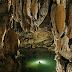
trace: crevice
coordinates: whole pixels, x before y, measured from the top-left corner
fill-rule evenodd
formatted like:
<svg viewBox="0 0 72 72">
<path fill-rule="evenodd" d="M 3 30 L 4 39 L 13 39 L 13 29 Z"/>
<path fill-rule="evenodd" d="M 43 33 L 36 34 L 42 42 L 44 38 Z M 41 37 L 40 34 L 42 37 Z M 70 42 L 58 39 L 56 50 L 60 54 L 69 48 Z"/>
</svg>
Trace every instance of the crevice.
<svg viewBox="0 0 72 72">
<path fill-rule="evenodd" d="M 64 32 L 61 37 L 62 39 L 65 35 L 65 34 Z"/>
<path fill-rule="evenodd" d="M 67 65 L 69 62 L 69 60 L 68 60 L 62 56 L 61 57 L 63 61 L 64 59 L 65 65 L 65 72 L 66 72 Z"/>
<path fill-rule="evenodd" d="M 72 38 L 70 40 L 69 38 L 69 43 L 68 44 L 70 49 L 70 45 L 72 44 Z"/>
</svg>

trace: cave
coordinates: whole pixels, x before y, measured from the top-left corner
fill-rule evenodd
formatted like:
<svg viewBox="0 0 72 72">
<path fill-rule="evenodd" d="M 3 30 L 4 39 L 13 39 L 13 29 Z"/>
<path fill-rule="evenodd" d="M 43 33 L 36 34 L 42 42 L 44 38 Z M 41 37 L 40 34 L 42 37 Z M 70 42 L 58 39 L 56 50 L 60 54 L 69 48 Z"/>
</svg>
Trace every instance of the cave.
<svg viewBox="0 0 72 72">
<path fill-rule="evenodd" d="M 70 0 L 0 0 L 0 72 L 72 72 L 72 1 Z"/>
</svg>

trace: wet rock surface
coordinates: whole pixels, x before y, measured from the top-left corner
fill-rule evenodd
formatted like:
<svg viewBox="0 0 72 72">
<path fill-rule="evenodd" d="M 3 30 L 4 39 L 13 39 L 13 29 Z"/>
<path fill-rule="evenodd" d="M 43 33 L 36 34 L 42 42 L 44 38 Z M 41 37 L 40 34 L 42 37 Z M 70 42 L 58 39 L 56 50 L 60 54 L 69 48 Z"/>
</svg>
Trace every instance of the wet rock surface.
<svg viewBox="0 0 72 72">
<path fill-rule="evenodd" d="M 24 32 L 20 33 L 19 33 L 18 37 L 20 41 L 21 45 L 19 46 L 22 47 L 24 46 L 26 48 L 30 47 L 33 48 L 40 47 L 44 48 L 42 47 L 46 48 L 51 47 L 51 46 L 53 43 L 53 36 L 51 32 L 50 31 L 38 30 L 40 31 L 36 31 L 35 33 L 28 32 L 30 33 L 22 33 Z"/>
</svg>

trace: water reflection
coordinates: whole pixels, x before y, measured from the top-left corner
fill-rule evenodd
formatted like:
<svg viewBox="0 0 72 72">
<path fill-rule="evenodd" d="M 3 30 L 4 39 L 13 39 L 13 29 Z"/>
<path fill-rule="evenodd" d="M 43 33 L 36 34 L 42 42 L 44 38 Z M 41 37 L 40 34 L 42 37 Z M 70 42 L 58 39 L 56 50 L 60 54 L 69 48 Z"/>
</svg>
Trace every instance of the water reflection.
<svg viewBox="0 0 72 72">
<path fill-rule="evenodd" d="M 20 59 L 22 66 L 22 72 L 57 72 L 55 71 L 56 61 L 55 63 L 54 58 L 55 54 L 51 52 L 46 49 L 38 48 L 34 48 L 36 49 L 21 49 L 21 53 L 25 55 L 24 56 L 22 59 Z M 40 63 L 39 64 L 39 62 L 40 62 Z"/>
</svg>

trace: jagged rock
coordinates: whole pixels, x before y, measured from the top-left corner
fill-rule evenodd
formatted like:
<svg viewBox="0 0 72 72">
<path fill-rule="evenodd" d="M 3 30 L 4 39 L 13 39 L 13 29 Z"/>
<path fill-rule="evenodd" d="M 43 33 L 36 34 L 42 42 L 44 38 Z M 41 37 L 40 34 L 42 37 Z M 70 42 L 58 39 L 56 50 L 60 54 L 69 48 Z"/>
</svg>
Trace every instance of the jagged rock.
<svg viewBox="0 0 72 72">
<path fill-rule="evenodd" d="M 72 63 L 68 63 L 67 65 L 66 72 L 72 72 Z"/>
<path fill-rule="evenodd" d="M 56 64 L 56 72 L 65 72 L 65 65 L 66 65 L 64 60 L 62 58 L 60 54 L 56 54 L 55 56 Z"/>
<path fill-rule="evenodd" d="M 64 36 L 61 40 L 61 44 L 59 50 L 59 52 L 60 54 L 71 62 L 72 60 L 72 55 L 71 48 L 69 48 L 69 44 L 68 46 L 69 40 L 67 36 Z"/>
<path fill-rule="evenodd" d="M 65 72 L 65 64 L 63 60 L 59 59 L 58 61 L 57 59 L 56 68 L 56 72 Z"/>
</svg>

